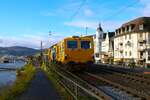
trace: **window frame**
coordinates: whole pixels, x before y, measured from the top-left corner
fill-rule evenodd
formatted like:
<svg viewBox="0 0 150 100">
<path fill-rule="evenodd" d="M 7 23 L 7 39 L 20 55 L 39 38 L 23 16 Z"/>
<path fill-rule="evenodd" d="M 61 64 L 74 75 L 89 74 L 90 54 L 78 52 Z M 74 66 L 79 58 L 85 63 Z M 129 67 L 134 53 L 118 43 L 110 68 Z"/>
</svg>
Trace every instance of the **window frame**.
<svg viewBox="0 0 150 100">
<path fill-rule="evenodd" d="M 91 49 L 92 47 L 91 41 L 87 40 L 81 40 L 80 43 L 80 48 L 83 49 Z M 82 42 L 89 42 L 88 45 L 89 43 L 89 48 L 83 48 L 82 46 Z"/>
<path fill-rule="evenodd" d="M 139 25 L 139 30 L 144 30 L 144 25 L 142 24 Z"/>
<path fill-rule="evenodd" d="M 77 40 L 68 40 L 66 41 L 66 47 L 67 47 L 67 49 L 78 49 L 78 41 Z M 71 46 L 69 47 L 69 45 L 72 45 L 72 44 L 68 44 L 69 42 L 73 42 L 76 43 L 76 47 L 75 47 L 75 44 L 74 47 L 73 46 L 71 47 Z M 73 48 L 72 47 L 73 47 Z"/>
</svg>

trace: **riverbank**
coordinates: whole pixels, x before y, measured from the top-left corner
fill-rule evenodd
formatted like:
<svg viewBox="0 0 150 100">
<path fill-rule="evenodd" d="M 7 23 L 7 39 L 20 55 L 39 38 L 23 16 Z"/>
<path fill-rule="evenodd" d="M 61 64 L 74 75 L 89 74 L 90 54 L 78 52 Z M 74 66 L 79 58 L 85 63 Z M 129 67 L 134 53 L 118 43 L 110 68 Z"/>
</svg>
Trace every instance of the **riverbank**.
<svg viewBox="0 0 150 100">
<path fill-rule="evenodd" d="M 10 87 L 3 87 L 2 93 L 0 95 L 0 100 L 15 100 L 15 98 L 23 92 L 25 91 L 33 77 L 35 73 L 35 66 L 34 68 L 32 64 L 27 64 L 22 68 L 17 70 L 17 75 L 16 80 L 12 86 Z"/>
</svg>

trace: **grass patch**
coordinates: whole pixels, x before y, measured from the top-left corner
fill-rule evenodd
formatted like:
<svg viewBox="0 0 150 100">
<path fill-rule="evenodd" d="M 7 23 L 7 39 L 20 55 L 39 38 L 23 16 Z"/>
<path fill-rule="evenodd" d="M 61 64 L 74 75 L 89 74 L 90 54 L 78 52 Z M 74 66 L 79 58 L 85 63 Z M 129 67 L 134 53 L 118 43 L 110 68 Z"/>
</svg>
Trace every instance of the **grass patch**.
<svg viewBox="0 0 150 100">
<path fill-rule="evenodd" d="M 34 68 L 32 64 L 28 64 L 24 66 L 25 67 L 21 69 L 17 69 L 16 74 L 17 72 L 16 81 L 14 83 L 11 87 L 3 87 L 2 92 L 0 95 L 0 100 L 15 100 L 16 97 L 25 91 L 29 84 L 35 73 L 35 66 Z"/>
</svg>

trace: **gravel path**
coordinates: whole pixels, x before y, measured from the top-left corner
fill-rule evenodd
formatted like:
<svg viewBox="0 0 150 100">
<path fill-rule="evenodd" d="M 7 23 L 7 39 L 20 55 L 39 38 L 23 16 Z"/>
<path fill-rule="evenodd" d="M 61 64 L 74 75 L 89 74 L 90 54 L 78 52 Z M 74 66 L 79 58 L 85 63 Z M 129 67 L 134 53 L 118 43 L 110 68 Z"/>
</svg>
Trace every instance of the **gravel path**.
<svg viewBox="0 0 150 100">
<path fill-rule="evenodd" d="M 52 83 L 48 80 L 47 76 L 39 69 L 38 68 L 35 76 L 31 82 L 31 83 L 28 88 L 21 96 L 16 99 L 18 100 L 61 100 L 61 97 L 57 91 L 54 87 Z"/>
</svg>

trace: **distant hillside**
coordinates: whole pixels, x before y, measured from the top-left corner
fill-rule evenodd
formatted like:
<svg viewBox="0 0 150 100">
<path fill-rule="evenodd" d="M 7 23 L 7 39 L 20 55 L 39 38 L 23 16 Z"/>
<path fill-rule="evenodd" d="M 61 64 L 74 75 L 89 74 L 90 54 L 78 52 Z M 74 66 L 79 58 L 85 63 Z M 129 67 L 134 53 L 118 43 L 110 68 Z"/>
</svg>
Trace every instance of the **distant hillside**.
<svg viewBox="0 0 150 100">
<path fill-rule="evenodd" d="M 3 55 L 7 55 L 20 56 L 25 56 L 34 54 L 39 52 L 40 51 L 35 49 L 24 47 L 17 46 L 14 46 L 10 47 L 0 47 L 0 55 L 2 56 Z"/>
</svg>

